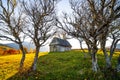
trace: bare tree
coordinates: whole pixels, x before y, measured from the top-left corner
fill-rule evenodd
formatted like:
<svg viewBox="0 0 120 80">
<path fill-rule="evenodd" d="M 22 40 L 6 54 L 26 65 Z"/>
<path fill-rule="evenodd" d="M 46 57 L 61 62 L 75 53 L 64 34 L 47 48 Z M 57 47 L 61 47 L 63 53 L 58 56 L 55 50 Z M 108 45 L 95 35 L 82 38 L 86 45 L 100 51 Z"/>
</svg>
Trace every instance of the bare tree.
<svg viewBox="0 0 120 80">
<path fill-rule="evenodd" d="M 94 42 L 96 39 L 96 41 L 100 41 L 102 48 L 103 51 L 105 56 L 106 62 L 106 66 L 109 67 L 111 65 L 110 60 L 108 57 L 108 55 L 105 48 L 106 40 L 107 36 L 108 36 L 110 24 L 115 20 L 119 18 L 120 17 L 119 10 L 120 6 L 117 4 L 119 3 L 118 0 L 87 0 L 89 6 L 88 7 L 90 11 L 91 15 L 91 20 L 92 24 L 88 24 L 92 26 L 92 30 L 93 29 L 95 30 L 92 32 Z"/>
<path fill-rule="evenodd" d="M 109 31 L 106 32 L 106 36 L 105 34 L 102 34 L 100 39 L 101 47 L 104 53 L 106 61 L 106 66 L 108 69 L 112 67 L 112 63 L 111 65 L 112 58 L 116 48 L 118 41 L 120 41 L 120 26 L 117 24 L 116 26 L 116 21 L 114 21 L 115 24 L 112 23 L 109 28 Z M 109 52 L 108 54 L 105 46 L 106 45 L 106 41 L 109 36 L 112 40 L 112 44 L 110 46 L 110 54 L 109 56 Z"/>
<path fill-rule="evenodd" d="M 102 49 L 105 57 L 106 62 L 106 66 L 109 68 L 111 65 L 110 58 L 109 60 L 108 54 L 105 47 L 107 38 L 109 33 L 110 28 L 110 24 L 111 25 L 113 21 L 117 20 L 120 16 L 120 15 L 119 11 L 120 12 L 119 8 L 120 10 L 119 0 L 87 0 L 89 5 L 90 11 L 92 14 L 92 20 L 93 20 L 95 25 L 97 29 L 96 30 L 96 36 L 99 36 L 97 37 L 100 42 L 101 46 Z"/>
<path fill-rule="evenodd" d="M 120 19 L 117 20 L 113 22 L 115 23 L 111 25 L 110 36 L 109 37 L 113 40 L 111 45 L 110 48 L 110 62 L 112 59 L 112 57 L 115 51 L 117 44 L 120 40 L 120 22 L 119 24 L 120 20 Z"/>
<path fill-rule="evenodd" d="M 119 13 L 120 5 L 118 3 L 119 0 L 86 0 L 81 6 L 81 2 L 78 0 L 70 0 L 71 7 L 73 11 L 73 17 L 71 18 L 69 18 L 65 13 L 64 18 L 64 22 L 63 20 L 64 26 L 59 22 L 59 26 L 63 26 L 61 28 L 65 31 L 69 33 L 71 35 L 77 36 L 78 37 L 83 38 L 83 39 L 86 43 L 88 46 L 90 54 L 91 52 L 92 61 L 92 65 L 93 71 L 97 71 L 98 70 L 97 57 L 96 55 L 98 50 L 98 45 L 100 41 L 101 45 L 101 46 L 105 56 L 107 66 L 111 65 L 110 60 L 107 53 L 106 52 L 105 46 L 107 37 L 109 33 L 110 26 L 112 22 L 120 17 L 120 11 Z"/>
<path fill-rule="evenodd" d="M 31 38 L 33 42 L 36 47 L 36 51 L 33 63 L 32 62 L 32 67 L 31 67 L 34 72 L 36 69 L 38 57 L 39 51 L 41 46 L 43 46 L 46 41 L 55 33 L 54 29 L 55 25 L 55 6 L 57 2 L 56 0 L 29 0 L 25 2 L 24 0 L 23 0 L 22 4 L 23 3 L 25 13 L 28 17 L 27 21 L 28 21 L 27 27 L 26 28 L 27 32 L 23 32 L 26 34 Z"/>
<path fill-rule="evenodd" d="M 89 52 L 91 55 L 92 59 L 92 63 L 93 67 L 92 67 L 94 71 L 97 71 L 98 67 L 96 53 L 98 49 L 97 46 L 97 41 L 98 41 L 95 35 L 94 36 L 95 32 L 95 28 L 96 28 L 93 23 L 94 22 L 90 21 L 91 17 L 91 14 L 87 11 L 89 11 L 85 5 L 81 4 L 81 2 L 76 0 L 76 1 L 71 0 L 70 2 L 72 10 L 73 10 L 73 13 L 72 18 L 70 17 L 66 14 L 64 14 L 64 18 L 63 22 L 59 22 L 61 21 L 57 20 L 58 21 L 58 25 L 57 26 L 67 32 L 68 34 L 77 38 L 81 38 L 87 43 L 89 48 Z M 92 23 L 93 25 L 91 25 Z M 81 6 L 83 7 L 80 7 Z"/>
<path fill-rule="evenodd" d="M 0 35 L 1 39 L 6 39 L 10 41 L 12 41 L 18 44 L 20 49 L 21 49 L 22 53 L 22 57 L 20 63 L 20 69 L 24 68 L 23 67 L 24 62 L 25 58 L 25 57 L 26 51 L 25 53 L 24 48 L 22 44 L 22 43 L 24 40 L 25 36 L 22 32 L 24 28 L 24 18 L 26 17 L 24 17 L 20 8 L 20 6 L 17 2 L 16 0 L 12 1 L 14 0 L 0 0 L 0 33 L 1 33 Z"/>
</svg>

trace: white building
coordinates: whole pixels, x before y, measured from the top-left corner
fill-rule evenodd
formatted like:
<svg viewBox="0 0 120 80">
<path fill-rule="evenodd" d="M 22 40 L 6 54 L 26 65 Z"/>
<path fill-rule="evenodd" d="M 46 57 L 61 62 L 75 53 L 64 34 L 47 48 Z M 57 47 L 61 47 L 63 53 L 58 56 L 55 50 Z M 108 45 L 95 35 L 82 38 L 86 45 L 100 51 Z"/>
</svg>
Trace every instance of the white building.
<svg viewBox="0 0 120 80">
<path fill-rule="evenodd" d="M 58 52 L 67 51 L 71 50 L 71 46 L 72 47 L 70 43 L 65 39 L 61 39 L 56 37 L 54 38 L 53 39 L 50 44 L 49 46 L 50 48 L 50 52 Z"/>
</svg>

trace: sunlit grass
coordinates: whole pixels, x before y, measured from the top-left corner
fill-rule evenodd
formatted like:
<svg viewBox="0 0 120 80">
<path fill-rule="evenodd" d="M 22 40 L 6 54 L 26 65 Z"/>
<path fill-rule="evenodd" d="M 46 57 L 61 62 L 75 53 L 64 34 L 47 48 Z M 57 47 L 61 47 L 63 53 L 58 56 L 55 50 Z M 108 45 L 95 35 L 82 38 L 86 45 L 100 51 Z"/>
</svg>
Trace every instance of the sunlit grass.
<svg viewBox="0 0 120 80">
<path fill-rule="evenodd" d="M 21 56 L 22 55 L 12 55 L 0 57 L 0 61 L 0 67 L 2 71 L 2 73 L 0 73 L 0 75 L 2 75 L 1 79 L 5 79 L 10 78 L 7 80 L 117 80 L 115 79 L 119 80 L 120 78 L 119 76 L 114 75 L 115 73 L 114 69 L 116 68 L 117 62 L 117 57 L 119 56 L 120 52 L 115 52 L 114 57 L 113 55 L 112 61 L 113 69 L 109 71 L 105 71 L 105 59 L 103 54 L 101 50 L 99 50 L 97 54 L 100 71 L 98 71 L 98 73 L 93 72 L 92 69 L 91 57 L 90 56 L 85 49 L 87 57 L 85 59 L 84 56 L 84 52 L 83 54 L 81 50 L 74 50 L 72 51 L 61 52 L 57 52 L 45 53 L 40 53 L 40 55 L 38 55 L 42 57 L 40 57 L 38 60 L 37 70 L 34 74 L 34 72 L 30 72 L 28 71 L 22 74 L 16 74 L 19 67 L 19 63 Z M 25 62 L 24 68 L 27 69 L 29 68 L 33 60 L 34 54 L 27 54 Z M 46 56 L 41 56 L 42 55 L 44 55 Z M 5 64 L 3 65 L 1 65 L 1 64 Z M 2 60 L 3 58 L 3 62 Z M 4 74 L 3 72 L 4 70 Z"/>
<path fill-rule="evenodd" d="M 105 68 L 105 63 L 104 54 L 103 56 L 102 51 L 98 51 L 98 62 L 100 70 L 100 71 L 96 72 L 98 73 L 92 71 L 92 67 L 91 58 L 89 54 L 88 53 L 84 53 L 88 56 L 85 58 L 84 59 L 84 54 L 79 50 L 72 50 L 74 51 L 62 52 L 50 52 L 48 55 L 40 57 L 38 60 L 37 71 L 35 72 L 28 72 L 30 71 L 23 73 L 25 74 L 19 74 L 21 75 L 17 74 L 8 79 L 11 80 L 17 80 L 15 79 L 20 80 L 120 80 L 119 74 L 117 73 L 115 73 L 115 69 L 117 62 L 117 57 L 113 56 L 112 65 L 113 65 L 113 69 L 111 69 L 107 71 Z M 115 75 L 116 74 L 118 75 Z"/>
<path fill-rule="evenodd" d="M 18 55 L 10 55 L 4 56 L 0 56 L 0 80 L 3 79 L 3 80 L 8 78 L 12 76 L 16 73 L 18 72 L 19 64 L 20 60 L 22 56 L 21 54 L 16 54 Z M 34 54 L 26 54 L 26 58 L 24 64 L 24 69 L 28 69 L 31 65 L 32 61 L 33 63 Z M 40 53 L 39 56 L 42 56 L 48 54 L 47 52 L 42 52 L 44 53 Z"/>
</svg>

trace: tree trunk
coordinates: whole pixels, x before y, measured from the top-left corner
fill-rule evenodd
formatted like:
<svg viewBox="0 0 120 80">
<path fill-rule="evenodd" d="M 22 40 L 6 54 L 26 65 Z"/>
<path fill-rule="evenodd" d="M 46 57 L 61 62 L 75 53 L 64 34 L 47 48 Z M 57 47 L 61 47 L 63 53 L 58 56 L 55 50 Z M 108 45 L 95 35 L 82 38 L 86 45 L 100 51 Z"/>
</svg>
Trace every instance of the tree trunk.
<svg viewBox="0 0 120 80">
<path fill-rule="evenodd" d="M 22 43 L 20 44 L 19 45 L 20 49 L 22 52 L 22 57 L 20 63 L 20 70 L 23 69 L 24 61 L 25 61 L 26 53 L 23 47 Z"/>
<path fill-rule="evenodd" d="M 103 48 L 102 48 L 104 55 L 106 63 L 106 67 L 107 69 L 112 67 L 110 57 L 109 57 L 105 47 Z"/>
<path fill-rule="evenodd" d="M 91 55 L 92 59 L 92 70 L 96 72 L 98 71 L 99 67 L 98 68 L 97 58 L 96 54 L 98 49 L 96 48 L 97 49 L 93 48 L 92 51 L 92 57 Z"/>
<path fill-rule="evenodd" d="M 105 48 L 103 48 L 103 52 L 105 57 L 106 63 L 106 67 L 107 69 L 112 67 L 110 57 L 109 57 L 107 52 Z"/>
<path fill-rule="evenodd" d="M 84 54 L 85 52 L 85 51 L 82 46 L 82 41 L 79 40 L 80 46 L 81 49 Z"/>
<path fill-rule="evenodd" d="M 82 41 L 79 40 L 80 46 L 81 49 L 84 56 L 85 59 L 87 56 L 85 51 L 82 46 Z"/>
<path fill-rule="evenodd" d="M 105 35 L 103 39 L 102 37 L 101 43 L 101 47 L 104 54 L 105 59 L 106 63 L 106 67 L 107 69 L 112 67 L 110 57 L 109 57 L 105 47 L 106 43 L 106 39 Z"/>
<path fill-rule="evenodd" d="M 88 49 L 88 54 L 92 57 L 91 51 L 92 53 L 91 49 L 90 45 L 88 45 L 90 44 L 86 42 Z"/>
<path fill-rule="evenodd" d="M 37 63 L 39 51 L 40 48 L 36 48 L 36 51 L 33 63 L 32 64 L 32 70 L 35 71 L 37 67 Z"/>
<path fill-rule="evenodd" d="M 112 57 L 115 51 L 118 41 L 120 41 L 120 39 L 113 38 L 113 40 L 112 44 L 110 48 L 110 60 L 112 60 Z"/>
<path fill-rule="evenodd" d="M 118 58 L 117 69 L 116 67 L 118 73 L 119 71 L 120 73 L 120 54 Z"/>
</svg>

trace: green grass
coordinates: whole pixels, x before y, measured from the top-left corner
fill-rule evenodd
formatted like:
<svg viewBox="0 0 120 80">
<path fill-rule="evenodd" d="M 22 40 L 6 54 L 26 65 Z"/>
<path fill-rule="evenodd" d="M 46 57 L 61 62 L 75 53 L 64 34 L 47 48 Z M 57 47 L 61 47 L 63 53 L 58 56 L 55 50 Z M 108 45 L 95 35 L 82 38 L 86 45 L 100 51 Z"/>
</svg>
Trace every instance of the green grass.
<svg viewBox="0 0 120 80">
<path fill-rule="evenodd" d="M 114 57 L 113 56 L 112 66 L 113 64 L 113 69 L 106 70 L 105 67 L 105 60 L 103 55 L 99 52 L 98 57 L 98 62 L 100 69 L 97 73 L 92 71 L 91 68 L 91 60 L 90 56 L 86 53 L 87 54 L 87 58 L 84 58 L 84 55 L 78 50 L 74 51 L 64 52 L 53 52 L 48 54 L 44 56 L 39 57 L 37 68 L 37 70 L 36 72 L 32 72 L 26 71 L 21 74 L 19 73 L 17 73 L 8 78 L 8 80 L 120 80 L 120 76 L 119 78 L 120 73 L 116 73 L 114 69 L 116 67 L 117 63 L 117 59 L 116 55 L 120 53 L 116 53 Z M 28 59 L 25 64 L 30 64 L 31 60 L 31 58 L 26 58 Z M 34 56 L 30 54 L 26 55 L 29 57 L 30 55 L 32 56 Z M 13 66 L 15 66 L 14 63 Z"/>
</svg>

